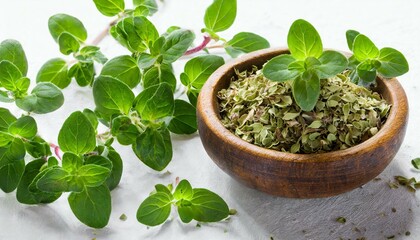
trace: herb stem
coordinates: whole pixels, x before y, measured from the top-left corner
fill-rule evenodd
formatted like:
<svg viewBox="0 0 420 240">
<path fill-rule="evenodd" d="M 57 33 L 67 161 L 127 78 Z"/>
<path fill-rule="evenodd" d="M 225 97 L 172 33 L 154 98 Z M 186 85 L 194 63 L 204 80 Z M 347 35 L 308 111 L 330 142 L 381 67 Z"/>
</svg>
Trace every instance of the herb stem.
<svg viewBox="0 0 420 240">
<path fill-rule="evenodd" d="M 49 143 L 50 147 L 54 149 L 54 152 L 57 157 L 61 160 L 62 160 L 62 158 L 60 152 L 60 148 L 59 146 L 54 144 L 55 143 L 50 143 L 50 145 Z"/>
<path fill-rule="evenodd" d="M 103 39 L 107 36 L 108 36 L 110 30 L 112 26 L 113 26 L 118 23 L 118 21 L 125 16 L 120 16 L 108 24 L 108 26 L 97 35 L 91 43 L 90 45 L 96 46 L 100 43 L 101 43 Z"/>
<path fill-rule="evenodd" d="M 214 45 L 208 46 L 205 48 L 209 49 L 222 48 L 226 47 L 225 46 L 221 44 L 219 45 Z"/>
<path fill-rule="evenodd" d="M 203 42 L 199 45 L 189 50 L 184 53 L 184 56 L 190 55 L 198 52 L 204 49 L 211 40 L 211 37 L 206 35 L 202 36 L 204 37 Z"/>
</svg>

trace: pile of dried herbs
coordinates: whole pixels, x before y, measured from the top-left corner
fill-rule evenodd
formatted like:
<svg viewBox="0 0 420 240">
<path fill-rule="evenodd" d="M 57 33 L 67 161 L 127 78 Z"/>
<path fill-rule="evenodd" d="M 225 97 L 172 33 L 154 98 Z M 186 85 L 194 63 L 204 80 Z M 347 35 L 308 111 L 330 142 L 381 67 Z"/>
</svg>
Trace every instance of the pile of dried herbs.
<svg viewBox="0 0 420 240">
<path fill-rule="evenodd" d="M 293 99 L 290 81 L 280 83 L 268 80 L 263 75 L 260 70 L 254 69 L 250 72 L 237 72 L 230 85 L 227 89 L 222 89 L 218 94 L 222 124 L 236 135 L 246 141 L 262 147 L 293 153 L 317 153 L 349 148 L 366 140 L 377 133 L 387 118 L 391 106 L 377 93 L 363 87 L 358 86 L 351 82 L 346 72 L 331 78 L 321 80 L 321 94 L 313 111 L 303 112 Z"/>
</svg>

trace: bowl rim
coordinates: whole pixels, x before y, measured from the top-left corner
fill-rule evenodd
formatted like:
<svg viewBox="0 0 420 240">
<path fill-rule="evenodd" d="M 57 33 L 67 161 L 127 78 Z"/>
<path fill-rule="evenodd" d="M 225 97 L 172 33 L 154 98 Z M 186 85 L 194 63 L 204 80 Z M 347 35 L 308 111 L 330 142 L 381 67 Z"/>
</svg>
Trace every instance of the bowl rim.
<svg viewBox="0 0 420 240">
<path fill-rule="evenodd" d="M 219 81 L 224 75 L 228 74 L 231 70 L 247 61 L 275 54 L 280 55 L 289 52 L 289 48 L 270 48 L 261 50 L 246 54 L 223 65 L 216 70 L 209 78 L 202 88 L 197 100 L 197 114 L 201 116 L 200 119 L 218 138 L 223 139 L 224 143 L 236 148 L 246 150 L 248 154 L 259 156 L 261 160 L 273 160 L 289 162 L 328 162 L 339 161 L 352 155 L 358 155 L 368 153 L 382 144 L 391 140 L 397 134 L 399 129 L 404 126 L 408 113 L 408 103 L 406 95 L 403 88 L 396 78 L 386 79 L 379 77 L 386 89 L 389 89 L 389 102 L 392 106 L 386 122 L 374 136 L 361 143 L 346 149 L 322 153 L 314 153 L 304 154 L 283 152 L 258 146 L 241 139 L 225 128 L 219 118 L 219 114 L 213 110 L 218 109 L 218 101 L 216 98 L 217 93 L 215 89 Z"/>
</svg>

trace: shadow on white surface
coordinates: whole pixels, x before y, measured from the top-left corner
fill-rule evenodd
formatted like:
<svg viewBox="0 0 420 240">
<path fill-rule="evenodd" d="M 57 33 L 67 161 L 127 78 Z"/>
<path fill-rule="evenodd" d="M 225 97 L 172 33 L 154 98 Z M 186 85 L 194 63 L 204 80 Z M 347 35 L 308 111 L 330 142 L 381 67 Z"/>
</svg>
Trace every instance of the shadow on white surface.
<svg viewBox="0 0 420 240">
<path fill-rule="evenodd" d="M 310 239 L 359 239 L 363 237 L 367 239 L 386 239 L 387 237 L 404 235 L 411 227 L 413 220 L 413 211 L 415 207 L 415 196 L 405 188 L 391 189 L 388 185 L 388 179 L 392 179 L 391 175 L 401 175 L 402 171 L 397 164 L 391 164 L 384 173 L 379 176 L 383 179 L 376 181 L 372 181 L 350 192 L 333 197 L 317 199 L 291 199 L 272 196 L 249 188 L 231 178 L 231 198 L 235 199 L 239 214 L 249 215 L 259 226 L 253 227 L 266 229 L 275 239 L 287 240 Z M 342 224 L 335 220 L 339 217 L 346 217 L 346 223 Z"/>
</svg>

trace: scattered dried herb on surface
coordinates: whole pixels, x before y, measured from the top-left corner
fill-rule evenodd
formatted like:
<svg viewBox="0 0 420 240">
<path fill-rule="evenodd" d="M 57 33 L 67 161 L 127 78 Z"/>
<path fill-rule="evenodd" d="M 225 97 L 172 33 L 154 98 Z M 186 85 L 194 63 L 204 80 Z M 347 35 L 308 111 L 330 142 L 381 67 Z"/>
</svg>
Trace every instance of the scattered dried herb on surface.
<svg viewBox="0 0 420 240">
<path fill-rule="evenodd" d="M 339 217 L 335 220 L 338 222 L 343 224 L 346 223 L 346 218 L 342 217 Z"/>
<path fill-rule="evenodd" d="M 224 126 L 236 135 L 246 141 L 262 147 L 293 153 L 317 153 L 349 148 L 366 140 L 377 133 L 386 120 L 391 106 L 377 93 L 352 83 L 346 73 L 340 74 L 335 77 L 321 80 L 321 94 L 313 111 L 308 112 L 302 111 L 293 99 L 291 82 L 274 82 L 267 79 L 262 75 L 261 71 L 255 68 L 250 72 L 237 72 L 230 85 L 227 89 L 222 89 L 218 94 L 220 108 L 221 120 Z"/>
</svg>

